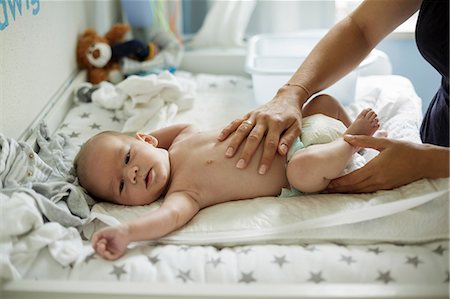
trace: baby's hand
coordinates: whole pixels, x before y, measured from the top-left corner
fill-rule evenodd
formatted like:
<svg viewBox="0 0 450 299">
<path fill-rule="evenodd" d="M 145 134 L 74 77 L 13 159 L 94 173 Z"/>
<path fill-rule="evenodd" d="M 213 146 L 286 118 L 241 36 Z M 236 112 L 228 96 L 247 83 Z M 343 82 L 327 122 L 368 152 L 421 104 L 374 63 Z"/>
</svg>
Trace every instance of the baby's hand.
<svg viewBox="0 0 450 299">
<path fill-rule="evenodd" d="M 130 243 L 129 239 L 129 235 L 128 226 L 124 225 L 120 225 L 120 226 L 104 228 L 94 234 L 91 241 L 93 247 L 96 253 L 106 259 L 110 260 L 114 260 L 122 256 L 126 252 L 128 244 Z"/>
</svg>

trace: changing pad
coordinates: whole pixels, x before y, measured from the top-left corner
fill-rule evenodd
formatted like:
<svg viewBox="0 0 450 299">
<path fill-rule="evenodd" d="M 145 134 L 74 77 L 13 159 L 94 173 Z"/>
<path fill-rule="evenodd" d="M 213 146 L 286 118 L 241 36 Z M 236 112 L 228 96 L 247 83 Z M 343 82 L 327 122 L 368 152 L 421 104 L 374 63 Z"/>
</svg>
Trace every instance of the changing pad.
<svg viewBox="0 0 450 299">
<path fill-rule="evenodd" d="M 274 241 L 281 243 L 289 243 L 297 240 L 336 241 L 354 243 L 379 241 L 400 242 L 421 242 L 448 238 L 448 199 L 449 179 L 442 180 L 422 180 L 394 190 L 359 195 L 319 194 L 288 198 L 266 197 L 225 203 L 203 209 L 183 228 L 159 240 L 164 243 L 225 245 L 259 243 Z M 372 107 L 379 115 L 382 129 L 388 131 L 390 137 L 415 142 L 420 142 L 418 131 L 421 119 L 420 101 L 408 79 L 398 76 L 372 76 L 359 78 L 355 101 L 346 108 L 354 118 L 363 108 Z M 193 109 L 180 113 L 175 117 L 174 122 L 193 122 L 201 128 L 221 127 L 230 120 L 242 115 L 242 105 L 250 109 L 254 107 L 251 102 L 251 84 L 248 78 L 205 75 L 191 76 L 200 90 Z M 90 222 L 82 228 L 85 237 L 90 237 L 96 230 L 106 225 L 114 225 L 137 217 L 153 209 L 159 208 L 160 201 L 147 206 L 139 207 L 126 207 L 105 203 L 96 204 L 92 210 Z M 368 149 L 368 159 L 375 154 Z"/>
<path fill-rule="evenodd" d="M 182 229 L 158 240 L 159 243 L 201 245 L 232 245 L 251 244 L 272 241 L 279 243 L 289 243 L 300 240 L 307 241 L 337 241 L 343 243 L 355 243 L 385 241 L 405 243 L 423 242 L 448 238 L 448 217 L 449 179 L 440 180 L 422 180 L 391 191 L 379 191 L 373 194 L 356 194 L 352 195 L 326 194 L 305 195 L 287 198 L 267 197 L 223 203 L 203 209 Z M 92 210 L 92 221 L 83 228 L 85 236 L 89 237 L 97 230 L 107 225 L 115 225 L 134 219 L 161 206 L 161 200 L 147 206 L 137 207 L 128 207 L 107 203 L 97 204 Z"/>
</svg>

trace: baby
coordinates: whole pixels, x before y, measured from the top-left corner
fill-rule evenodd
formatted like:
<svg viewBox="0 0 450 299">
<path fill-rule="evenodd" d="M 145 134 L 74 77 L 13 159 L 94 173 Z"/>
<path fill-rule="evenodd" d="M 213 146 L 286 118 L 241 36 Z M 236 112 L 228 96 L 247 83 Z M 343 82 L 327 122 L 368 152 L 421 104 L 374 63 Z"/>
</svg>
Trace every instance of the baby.
<svg viewBox="0 0 450 299">
<path fill-rule="evenodd" d="M 341 137 L 329 143 L 312 145 L 285 156 L 277 155 L 269 171 L 264 175 L 258 174 L 257 168 L 262 152 L 262 145 L 256 151 L 256 157 L 246 169 L 235 168 L 239 155 L 227 159 L 224 154 L 227 144 L 216 139 L 217 132 L 196 132 L 191 125 L 178 124 L 155 131 L 151 135 L 139 134 L 133 137 L 117 132 L 102 132 L 88 140 L 82 147 L 75 160 L 75 167 L 80 184 L 93 196 L 113 203 L 125 205 L 146 205 L 164 196 L 164 200 L 160 208 L 142 217 L 118 226 L 105 228 L 95 233 L 92 238 L 92 244 L 96 252 L 106 259 L 115 260 L 124 254 L 129 243 L 135 241 L 157 239 L 185 225 L 202 208 L 232 200 L 279 195 L 282 188 L 293 188 L 305 192 L 316 192 L 324 190 L 330 181 L 340 175 L 356 150 Z M 364 135 L 372 135 L 379 127 L 376 113 L 370 109 L 364 109 L 352 123 L 340 103 L 328 95 L 320 95 L 303 108 L 304 121 L 309 116 L 319 114 L 339 120 L 347 127 L 345 134 Z M 241 126 L 251 126 L 251 122 L 243 122 Z"/>
</svg>

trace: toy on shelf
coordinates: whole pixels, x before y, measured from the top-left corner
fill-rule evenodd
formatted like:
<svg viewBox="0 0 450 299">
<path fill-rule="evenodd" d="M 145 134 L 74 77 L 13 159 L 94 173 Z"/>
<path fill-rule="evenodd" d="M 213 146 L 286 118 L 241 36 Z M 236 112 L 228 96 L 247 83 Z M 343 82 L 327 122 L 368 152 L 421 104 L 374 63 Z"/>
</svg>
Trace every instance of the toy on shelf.
<svg viewBox="0 0 450 299">
<path fill-rule="evenodd" d="M 126 40 L 126 36 L 130 30 L 129 25 L 120 23 L 112 26 L 110 30 L 104 36 L 100 36 L 94 29 L 88 28 L 84 32 L 78 39 L 76 55 L 77 59 L 78 67 L 87 71 L 87 81 L 93 84 L 97 84 L 103 81 L 109 81 L 115 84 L 123 80 L 126 75 L 139 74 L 157 73 L 162 70 L 175 70 L 180 63 L 183 51 L 183 47 L 171 32 L 163 31 L 158 31 L 154 33 L 150 41 L 145 42 L 135 39 Z"/>
<path fill-rule="evenodd" d="M 93 84 L 97 84 L 105 80 L 109 81 L 113 83 L 118 83 L 125 77 L 120 69 L 120 60 L 126 57 L 135 61 L 140 62 L 152 59 L 159 51 L 158 46 L 153 42 L 145 43 L 135 39 L 125 41 L 125 37 L 131 28 L 126 24 L 116 24 L 103 36 L 98 35 L 96 31 L 90 28 L 86 29 L 83 34 L 79 37 L 77 45 L 76 55 L 79 68 L 87 70 L 87 80 Z"/>
</svg>

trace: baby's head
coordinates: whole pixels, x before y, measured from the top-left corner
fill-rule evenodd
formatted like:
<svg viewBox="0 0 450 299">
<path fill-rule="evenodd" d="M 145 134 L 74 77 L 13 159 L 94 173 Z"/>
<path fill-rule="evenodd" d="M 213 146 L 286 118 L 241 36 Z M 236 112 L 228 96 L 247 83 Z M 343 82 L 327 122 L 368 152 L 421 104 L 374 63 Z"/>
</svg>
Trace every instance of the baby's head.
<svg viewBox="0 0 450 299">
<path fill-rule="evenodd" d="M 148 204 L 158 199 L 165 190 L 168 184 L 170 175 L 170 162 L 167 150 L 157 147 L 158 142 L 156 138 L 150 135 L 138 134 L 134 137 L 119 132 L 105 131 L 90 138 L 81 148 L 74 162 L 76 172 L 80 184 L 94 197 L 110 202 L 126 205 L 141 205 Z"/>
</svg>

